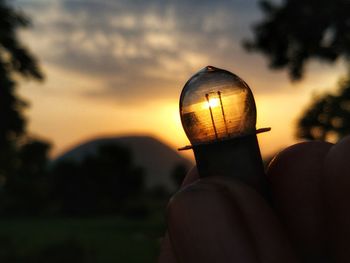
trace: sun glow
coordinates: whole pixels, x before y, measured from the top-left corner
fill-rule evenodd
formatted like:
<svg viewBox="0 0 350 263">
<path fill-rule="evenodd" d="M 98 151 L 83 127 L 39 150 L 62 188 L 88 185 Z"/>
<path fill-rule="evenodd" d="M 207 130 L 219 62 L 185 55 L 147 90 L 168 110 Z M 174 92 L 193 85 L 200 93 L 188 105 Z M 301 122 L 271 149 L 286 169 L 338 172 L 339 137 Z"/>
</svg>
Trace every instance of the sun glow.
<svg viewBox="0 0 350 263">
<path fill-rule="evenodd" d="M 219 98 L 210 98 L 209 101 L 204 102 L 203 104 L 203 108 L 205 109 L 209 109 L 209 107 L 213 108 L 218 106 L 220 105 L 220 101 Z"/>
</svg>

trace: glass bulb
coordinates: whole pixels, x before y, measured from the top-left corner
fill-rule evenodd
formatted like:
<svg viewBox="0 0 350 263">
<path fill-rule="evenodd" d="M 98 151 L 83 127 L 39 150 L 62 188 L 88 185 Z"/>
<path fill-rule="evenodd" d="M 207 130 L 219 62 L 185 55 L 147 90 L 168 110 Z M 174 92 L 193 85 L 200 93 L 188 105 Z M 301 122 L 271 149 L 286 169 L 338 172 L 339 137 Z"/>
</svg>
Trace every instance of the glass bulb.
<svg viewBox="0 0 350 263">
<path fill-rule="evenodd" d="M 187 136 L 192 144 L 206 143 L 223 140 L 240 136 L 247 134 L 255 133 L 256 129 L 256 108 L 253 95 L 248 85 L 240 78 L 234 74 L 228 71 L 210 66 L 207 66 L 190 78 L 183 88 L 180 99 L 180 112 L 182 124 Z"/>
</svg>

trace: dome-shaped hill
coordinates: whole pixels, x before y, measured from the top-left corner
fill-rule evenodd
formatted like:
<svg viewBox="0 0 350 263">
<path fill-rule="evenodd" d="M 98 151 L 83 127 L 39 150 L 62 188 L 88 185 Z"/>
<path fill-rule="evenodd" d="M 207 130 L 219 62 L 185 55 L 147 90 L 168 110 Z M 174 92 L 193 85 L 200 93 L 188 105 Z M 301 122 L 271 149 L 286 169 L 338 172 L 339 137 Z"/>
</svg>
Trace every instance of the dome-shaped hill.
<svg viewBox="0 0 350 263">
<path fill-rule="evenodd" d="M 134 158 L 135 164 L 143 168 L 146 173 L 146 183 L 147 189 L 157 185 L 162 185 L 171 191 L 175 189 L 175 185 L 171 177 L 170 177 L 172 169 L 178 164 L 183 164 L 189 167 L 193 165 L 189 160 L 182 157 L 174 150 L 167 145 L 156 139 L 148 136 L 128 136 L 126 137 L 116 137 L 100 138 L 88 141 L 77 146 L 66 152 L 57 158 L 54 162 L 66 160 L 70 160 L 78 162 L 82 161 L 86 156 L 96 154 L 98 149 L 101 145 L 112 144 L 116 144 L 125 146 L 129 148 Z"/>
</svg>

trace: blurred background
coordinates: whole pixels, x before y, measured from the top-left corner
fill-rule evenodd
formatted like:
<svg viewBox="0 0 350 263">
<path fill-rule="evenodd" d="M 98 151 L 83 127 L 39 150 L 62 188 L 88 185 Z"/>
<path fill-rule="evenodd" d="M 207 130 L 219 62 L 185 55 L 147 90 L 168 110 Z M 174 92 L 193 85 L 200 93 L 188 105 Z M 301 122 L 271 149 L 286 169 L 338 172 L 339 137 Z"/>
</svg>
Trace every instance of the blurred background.
<svg viewBox="0 0 350 263">
<path fill-rule="evenodd" d="M 298 141 L 308 139 L 324 140 L 335 142 L 350 132 L 350 82 L 348 69 L 350 50 L 350 3 L 346 0 L 299 0 L 269 1 L 247 0 L 192 1 L 62 0 L 0 0 L 0 261 L 5 263 L 22 262 L 154 262 L 159 252 L 160 238 L 165 230 L 164 209 L 169 198 L 176 190 L 194 161 L 191 151 L 178 153 L 175 149 L 189 144 L 181 125 L 178 109 L 179 96 L 184 84 L 192 75 L 205 66 L 211 65 L 231 71 L 243 78 L 251 87 L 255 96 L 258 112 L 257 128 L 272 126 L 272 131 L 258 136 L 261 150 L 266 160 L 285 147 Z"/>
</svg>

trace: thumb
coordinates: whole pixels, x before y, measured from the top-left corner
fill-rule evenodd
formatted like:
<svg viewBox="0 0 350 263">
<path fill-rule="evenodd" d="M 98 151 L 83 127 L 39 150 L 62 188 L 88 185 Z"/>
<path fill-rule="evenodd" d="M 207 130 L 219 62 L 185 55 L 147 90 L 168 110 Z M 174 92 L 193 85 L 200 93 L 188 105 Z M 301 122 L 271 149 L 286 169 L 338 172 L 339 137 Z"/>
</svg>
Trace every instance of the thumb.
<svg viewBox="0 0 350 263">
<path fill-rule="evenodd" d="M 222 262 L 240 262 L 245 263 L 266 262 L 297 262 L 287 239 L 278 221 L 267 204 L 255 191 L 244 184 L 234 180 L 218 177 L 211 177 L 200 180 L 184 189 L 174 196 L 168 207 L 168 230 L 174 253 L 178 262 L 199 262 L 203 263 Z"/>
</svg>

